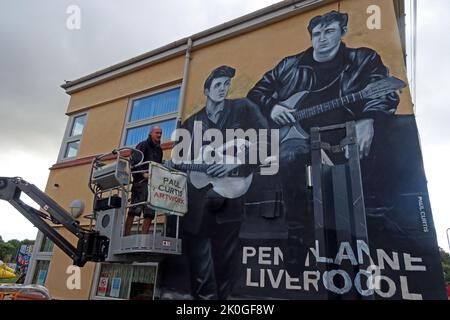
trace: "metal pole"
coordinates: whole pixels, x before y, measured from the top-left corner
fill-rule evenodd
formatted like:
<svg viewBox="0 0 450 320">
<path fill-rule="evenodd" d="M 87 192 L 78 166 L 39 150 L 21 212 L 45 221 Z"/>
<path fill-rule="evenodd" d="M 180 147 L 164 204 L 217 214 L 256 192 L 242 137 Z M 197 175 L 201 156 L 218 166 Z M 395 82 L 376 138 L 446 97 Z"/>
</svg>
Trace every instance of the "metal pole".
<svg viewBox="0 0 450 320">
<path fill-rule="evenodd" d="M 153 252 L 155 250 L 156 236 L 157 220 L 158 214 L 156 210 L 155 211 L 154 221 L 153 230 L 153 243 L 152 248 Z"/>
<path fill-rule="evenodd" d="M 447 236 L 449 249 L 450 249 L 450 228 L 447 228 L 446 232 Z"/>
<path fill-rule="evenodd" d="M 178 112 L 176 124 L 176 128 L 179 128 L 181 124 L 181 119 L 183 115 L 184 108 L 185 94 L 186 90 L 187 80 L 189 73 L 189 68 L 191 57 L 191 49 L 193 45 L 192 38 L 188 38 L 187 46 L 185 56 L 185 63 L 183 73 L 183 77 L 180 92 L 180 96 L 178 108 Z"/>
</svg>

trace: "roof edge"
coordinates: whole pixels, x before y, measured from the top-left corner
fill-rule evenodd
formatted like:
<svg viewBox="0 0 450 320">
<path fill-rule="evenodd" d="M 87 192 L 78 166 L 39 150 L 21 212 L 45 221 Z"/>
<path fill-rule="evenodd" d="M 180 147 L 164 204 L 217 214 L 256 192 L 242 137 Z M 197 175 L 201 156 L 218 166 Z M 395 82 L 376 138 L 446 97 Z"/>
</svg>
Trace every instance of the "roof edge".
<svg viewBox="0 0 450 320">
<path fill-rule="evenodd" d="M 261 9 L 187 37 L 181 39 L 158 48 L 87 75 L 71 81 L 67 81 L 60 86 L 69 94 L 76 92 L 145 67 L 183 54 L 187 48 L 187 42 L 190 37 L 193 42 L 192 48 L 198 48 L 236 35 L 240 33 L 244 33 L 263 26 L 269 24 L 276 22 L 288 16 L 295 15 L 332 2 L 336 2 L 338 0 L 286 0 Z"/>
</svg>

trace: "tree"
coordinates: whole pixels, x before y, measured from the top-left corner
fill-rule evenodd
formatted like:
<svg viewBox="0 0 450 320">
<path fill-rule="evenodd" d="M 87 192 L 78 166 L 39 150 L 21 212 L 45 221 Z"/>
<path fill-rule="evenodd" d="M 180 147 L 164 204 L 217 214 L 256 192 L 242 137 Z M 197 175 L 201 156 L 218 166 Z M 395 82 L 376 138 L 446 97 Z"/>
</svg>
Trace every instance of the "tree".
<svg viewBox="0 0 450 320">
<path fill-rule="evenodd" d="M 0 235 L 0 260 L 4 261 L 5 262 L 14 262 L 15 259 L 18 251 L 20 249 L 21 245 L 32 245 L 34 244 L 34 240 L 29 240 L 27 239 L 20 241 L 16 239 L 12 239 L 6 242 L 5 243 Z"/>
<path fill-rule="evenodd" d="M 15 247 L 11 244 L 7 242 L 4 242 L 0 243 L 0 260 L 2 260 L 5 262 L 10 262 L 11 258 L 13 258 L 15 255 Z"/>
<path fill-rule="evenodd" d="M 439 248 L 440 255 L 443 268 L 445 282 L 449 283 L 450 281 L 450 254 L 446 252 L 441 248 Z"/>
<path fill-rule="evenodd" d="M 7 242 L 7 243 L 11 244 L 13 247 L 18 248 L 20 247 L 20 243 L 22 243 L 18 240 L 16 239 L 12 239 Z"/>
</svg>

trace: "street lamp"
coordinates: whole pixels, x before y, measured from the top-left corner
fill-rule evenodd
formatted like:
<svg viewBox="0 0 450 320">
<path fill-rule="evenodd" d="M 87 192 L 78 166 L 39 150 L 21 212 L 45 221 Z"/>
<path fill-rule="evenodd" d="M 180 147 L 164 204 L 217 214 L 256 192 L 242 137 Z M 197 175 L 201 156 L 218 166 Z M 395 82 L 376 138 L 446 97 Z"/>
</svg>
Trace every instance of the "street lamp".
<svg viewBox="0 0 450 320">
<path fill-rule="evenodd" d="M 448 229 L 446 230 L 448 242 L 449 248 L 450 250 L 450 228 L 446 228 Z"/>
</svg>

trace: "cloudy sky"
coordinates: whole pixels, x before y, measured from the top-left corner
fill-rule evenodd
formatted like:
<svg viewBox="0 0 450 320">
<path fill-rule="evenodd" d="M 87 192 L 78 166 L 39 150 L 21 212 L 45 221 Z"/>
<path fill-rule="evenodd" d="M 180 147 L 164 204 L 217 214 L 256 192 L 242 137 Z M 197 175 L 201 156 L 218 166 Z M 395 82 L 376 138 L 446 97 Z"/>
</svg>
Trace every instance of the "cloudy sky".
<svg viewBox="0 0 450 320">
<path fill-rule="evenodd" d="M 56 162 L 67 119 L 64 114 L 69 98 L 59 86 L 66 80 L 72 80 L 92 72 L 251 12 L 277 2 L 273 0 L 172 0 L 158 1 L 54 0 L 0 0 L 0 176 L 20 176 L 44 189 L 50 166 Z M 450 43 L 447 35 L 450 25 L 447 15 L 450 4 L 447 0 L 419 0 L 418 5 L 416 77 L 417 82 L 416 114 L 419 128 L 432 207 L 440 246 L 449 250 L 445 229 L 450 228 L 450 219 L 447 208 L 450 150 L 450 108 L 446 98 L 447 78 L 450 73 Z M 5 201 L 0 203 L 0 234 L 5 240 L 13 239 L 35 238 L 37 230 Z M 81 10 L 81 30 L 69 30 L 66 25 L 68 15 L 66 11 L 70 5 L 77 5 Z"/>
</svg>

